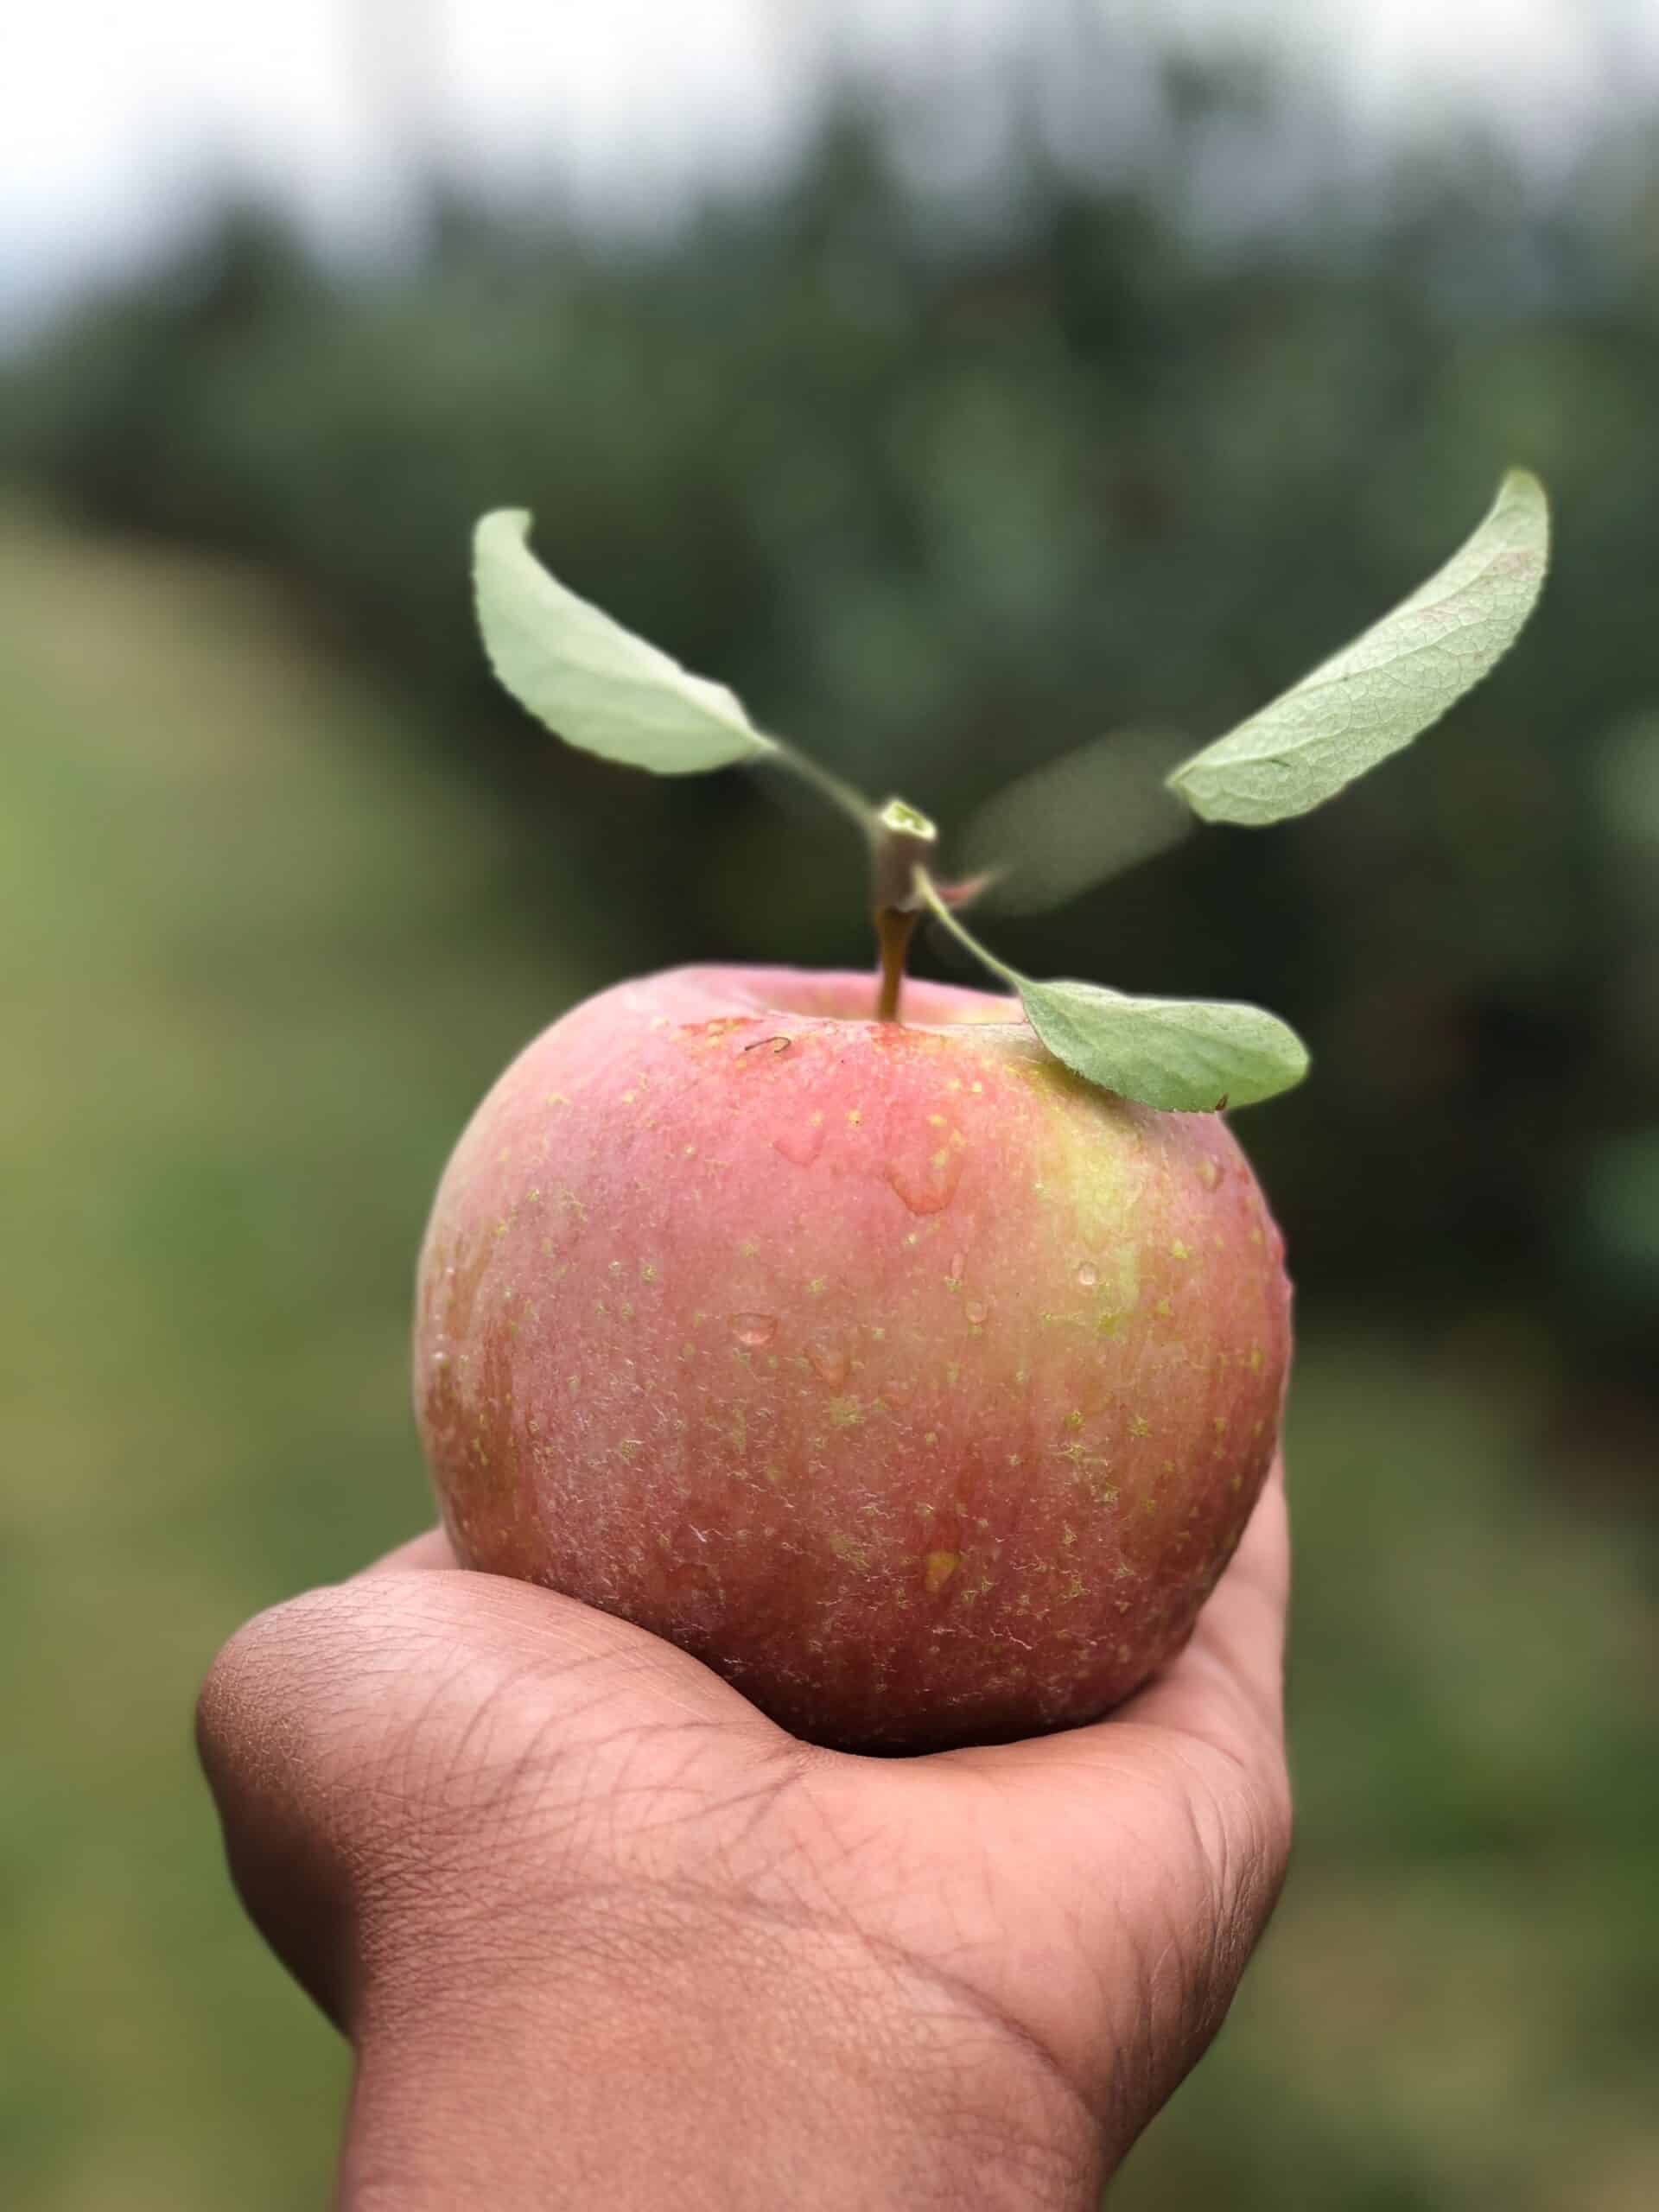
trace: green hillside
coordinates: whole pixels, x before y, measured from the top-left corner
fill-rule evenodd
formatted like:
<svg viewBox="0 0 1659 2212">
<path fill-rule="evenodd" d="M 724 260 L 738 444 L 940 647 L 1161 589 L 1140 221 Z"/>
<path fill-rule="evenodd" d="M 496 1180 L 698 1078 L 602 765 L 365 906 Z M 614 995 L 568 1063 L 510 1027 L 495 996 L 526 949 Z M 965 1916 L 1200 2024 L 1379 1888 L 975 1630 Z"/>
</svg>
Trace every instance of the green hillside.
<svg viewBox="0 0 1659 2212">
<path fill-rule="evenodd" d="M 502 1059 L 579 985 L 518 953 L 493 889 L 491 826 L 431 782 L 371 696 L 321 660 L 250 583 L 197 563 L 75 541 L 15 516 L 0 525 L 0 949 L 9 1046 L 0 1059 L 8 1257 L 0 1281 L 7 1446 L 0 1491 L 0 1662 L 13 1691 L 0 1800 L 0 2164 L 22 2159 L 24 2204 L 86 2212 L 321 2203 L 343 2069 L 334 2039 L 264 1961 L 231 1900 L 188 1741 L 194 1688 L 218 1643 L 246 1611 L 350 1566 L 420 1523 L 426 1501 L 405 1407 L 405 1300 L 423 1206 L 459 1122 Z"/>
</svg>

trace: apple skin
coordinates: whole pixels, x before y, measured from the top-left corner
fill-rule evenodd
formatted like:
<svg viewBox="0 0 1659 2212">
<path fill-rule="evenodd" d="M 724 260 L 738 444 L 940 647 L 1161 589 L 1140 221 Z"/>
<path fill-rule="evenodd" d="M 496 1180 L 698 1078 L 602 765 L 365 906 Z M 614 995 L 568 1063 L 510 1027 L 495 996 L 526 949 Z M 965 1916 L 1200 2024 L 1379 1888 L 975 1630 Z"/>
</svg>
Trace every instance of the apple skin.
<svg viewBox="0 0 1659 2212">
<path fill-rule="evenodd" d="M 902 1026 L 875 1023 L 869 976 L 692 967 L 616 987 L 576 1007 L 525 1049 L 480 1105 L 442 1177 L 421 1257 L 415 1340 L 416 1414 L 446 1525 L 463 1563 L 544 1585 L 646 1626 L 706 1661 L 785 1726 L 811 1741 L 860 1751 L 920 1751 L 1007 1739 L 1096 1719 L 1179 1649 L 1242 1533 L 1274 1452 L 1291 1344 L 1282 1243 L 1245 1157 L 1219 1115 L 1165 1114 L 1126 1103 L 1075 1077 L 1042 1050 L 1011 999 L 911 981 Z"/>
</svg>

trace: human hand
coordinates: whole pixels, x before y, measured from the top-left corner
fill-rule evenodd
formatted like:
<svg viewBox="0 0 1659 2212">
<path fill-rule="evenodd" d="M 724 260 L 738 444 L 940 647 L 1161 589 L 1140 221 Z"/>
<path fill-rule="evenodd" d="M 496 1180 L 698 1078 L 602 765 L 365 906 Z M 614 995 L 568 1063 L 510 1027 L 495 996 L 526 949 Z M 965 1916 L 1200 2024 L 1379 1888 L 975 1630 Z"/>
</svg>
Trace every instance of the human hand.
<svg viewBox="0 0 1659 2212">
<path fill-rule="evenodd" d="M 639 1629 L 532 1586 L 458 1570 L 441 1535 L 422 1537 L 350 1582 L 303 1595 L 251 1622 L 219 1655 L 201 1700 L 200 1744 L 242 1897 L 276 1953 L 357 2044 L 359 2067 L 340 2180 L 342 2206 L 1084 2206 L 1214 2035 L 1274 1904 L 1289 1849 L 1281 1692 L 1288 1537 L 1278 1471 L 1185 1652 L 1131 1701 L 1102 1723 L 1010 1745 L 884 1760 L 815 1750 L 786 1735 L 707 1668 Z"/>
</svg>

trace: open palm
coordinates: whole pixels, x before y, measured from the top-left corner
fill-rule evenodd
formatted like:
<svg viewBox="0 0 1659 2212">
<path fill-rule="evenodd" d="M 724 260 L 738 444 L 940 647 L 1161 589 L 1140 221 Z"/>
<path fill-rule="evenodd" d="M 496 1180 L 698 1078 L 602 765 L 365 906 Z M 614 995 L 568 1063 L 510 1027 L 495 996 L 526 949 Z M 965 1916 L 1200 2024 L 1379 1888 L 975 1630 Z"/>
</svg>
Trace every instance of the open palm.
<svg viewBox="0 0 1659 2212">
<path fill-rule="evenodd" d="M 802 1745 L 702 1664 L 642 1630 L 538 1588 L 458 1570 L 441 1535 L 419 1538 L 359 1577 L 261 1615 L 226 1646 L 203 1697 L 201 1738 L 240 1889 L 268 1938 L 326 2008 L 349 2027 L 380 1957 L 412 1920 L 429 1951 L 489 1937 L 521 1953 L 586 1896 L 625 1894 L 664 1913 L 704 1913 L 831 1951 L 901 1993 L 893 2016 L 918 2037 L 979 2031 L 1015 2038 L 1088 2113 L 1109 2159 L 1131 2141 L 1214 2034 L 1275 1898 L 1289 1844 L 1280 1693 L 1288 1548 L 1281 1478 L 1276 1471 L 1240 1548 L 1181 1656 L 1119 1713 L 1093 1726 L 1012 1745 L 903 1759 L 860 1758 Z"/>
</svg>

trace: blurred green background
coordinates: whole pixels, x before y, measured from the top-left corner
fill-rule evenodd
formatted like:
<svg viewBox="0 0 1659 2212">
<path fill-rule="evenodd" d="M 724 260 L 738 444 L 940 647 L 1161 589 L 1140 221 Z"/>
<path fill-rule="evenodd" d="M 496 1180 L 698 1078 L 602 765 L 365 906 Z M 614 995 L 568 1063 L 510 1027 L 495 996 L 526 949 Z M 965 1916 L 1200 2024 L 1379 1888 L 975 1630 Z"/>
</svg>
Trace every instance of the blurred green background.
<svg viewBox="0 0 1659 2212">
<path fill-rule="evenodd" d="M 859 855 L 840 830 L 736 776 L 661 785 L 563 752 L 490 691 L 470 628 L 465 539 L 485 506 L 527 504 L 560 573 L 850 776 L 958 823 L 1013 773 L 1120 725 L 1218 734 L 1417 582 L 1477 521 L 1506 464 L 1535 467 L 1554 496 L 1558 553 L 1541 612 L 1505 667 L 1414 751 L 1322 814 L 1262 835 L 1213 830 L 1052 914 L 1003 922 L 995 942 L 1026 969 L 1261 1000 L 1297 1021 L 1316 1053 L 1312 1082 L 1241 1123 L 1290 1239 L 1303 1341 L 1290 1421 L 1300 1561 L 1291 1698 L 1302 1827 L 1291 1888 L 1230 2026 L 1114 2189 L 1115 2205 L 1366 2212 L 1638 2212 L 1659 2202 L 1656 1450 L 1659 1427 L 1659 122 L 1627 112 L 1549 175 L 1473 135 L 1416 142 L 1358 180 L 1268 61 L 1161 57 L 1130 156 L 1081 159 L 1009 83 L 999 159 L 950 193 L 911 157 L 930 117 L 849 83 L 787 166 L 624 234 L 545 204 L 504 209 L 435 174 L 402 256 L 343 269 L 264 205 L 226 202 L 168 260 L 78 302 L 0 363 L 0 1122 L 7 1263 L 0 1275 L 0 1644 L 10 1687 L 0 1785 L 0 2175 L 28 2212 L 282 2208 L 325 2198 L 344 2056 L 238 1922 L 188 1747 L 193 1691 L 216 1645 L 245 1614 L 409 1534 L 428 1510 L 405 1402 L 405 1306 L 425 1203 L 461 1121 L 517 1045 L 582 993 L 644 966 L 697 957 L 864 962 Z M 1119 49 L 1079 42 L 1077 98 Z M 1244 218 L 1233 184 L 1290 175 Z"/>
</svg>

